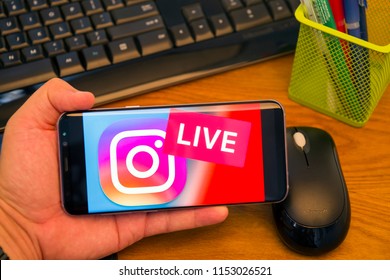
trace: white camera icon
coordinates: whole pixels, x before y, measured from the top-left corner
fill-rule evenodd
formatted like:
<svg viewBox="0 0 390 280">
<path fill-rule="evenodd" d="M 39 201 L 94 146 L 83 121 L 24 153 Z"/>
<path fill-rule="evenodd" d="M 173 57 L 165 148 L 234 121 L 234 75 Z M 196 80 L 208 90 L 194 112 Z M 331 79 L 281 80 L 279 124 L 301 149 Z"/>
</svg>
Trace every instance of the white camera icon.
<svg viewBox="0 0 390 280">
<path fill-rule="evenodd" d="M 113 186 L 120 192 L 126 194 L 143 194 L 164 192 L 173 185 L 175 178 L 175 157 L 172 155 L 167 155 L 168 159 L 168 178 L 162 185 L 137 187 L 127 187 L 122 185 L 119 180 L 117 157 L 117 146 L 120 141 L 125 138 L 131 137 L 154 136 L 158 136 L 165 139 L 166 132 L 159 129 L 147 129 L 143 130 L 123 131 L 114 136 L 110 145 L 110 168 Z M 158 169 L 160 163 L 160 159 L 155 149 L 147 145 L 139 145 L 132 148 L 129 152 L 126 158 L 126 166 L 131 175 L 138 178 L 148 178 L 154 174 Z M 147 152 L 152 158 L 153 164 L 148 170 L 142 171 L 138 170 L 134 165 L 133 160 L 135 156 L 140 152 Z M 156 140 L 155 143 L 156 148 L 161 148 L 163 144 L 162 140 Z"/>
</svg>

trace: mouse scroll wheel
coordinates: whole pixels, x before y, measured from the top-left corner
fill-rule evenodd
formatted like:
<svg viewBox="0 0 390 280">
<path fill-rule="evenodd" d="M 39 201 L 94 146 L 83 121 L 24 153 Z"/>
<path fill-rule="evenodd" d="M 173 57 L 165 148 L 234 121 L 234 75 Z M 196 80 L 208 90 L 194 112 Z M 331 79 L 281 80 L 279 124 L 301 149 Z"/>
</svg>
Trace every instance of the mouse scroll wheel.
<svg viewBox="0 0 390 280">
<path fill-rule="evenodd" d="M 295 132 L 293 135 L 294 142 L 295 142 L 297 146 L 301 148 L 303 150 L 306 144 L 306 139 L 304 135 L 302 134 L 304 133 L 299 132 Z"/>
</svg>

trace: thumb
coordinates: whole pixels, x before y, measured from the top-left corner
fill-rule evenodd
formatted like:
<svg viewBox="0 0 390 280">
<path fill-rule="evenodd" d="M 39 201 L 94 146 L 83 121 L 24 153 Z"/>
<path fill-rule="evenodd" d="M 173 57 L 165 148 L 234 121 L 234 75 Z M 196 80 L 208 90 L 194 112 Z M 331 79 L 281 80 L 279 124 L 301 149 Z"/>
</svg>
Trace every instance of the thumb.
<svg viewBox="0 0 390 280">
<path fill-rule="evenodd" d="M 58 119 L 63 112 L 70 111 L 90 109 L 94 103 L 94 97 L 92 93 L 79 91 L 66 82 L 57 78 L 55 78 L 50 80 L 39 88 L 19 109 L 9 121 L 8 126 L 12 126 L 13 122 L 20 128 L 25 128 L 54 129 Z"/>
</svg>

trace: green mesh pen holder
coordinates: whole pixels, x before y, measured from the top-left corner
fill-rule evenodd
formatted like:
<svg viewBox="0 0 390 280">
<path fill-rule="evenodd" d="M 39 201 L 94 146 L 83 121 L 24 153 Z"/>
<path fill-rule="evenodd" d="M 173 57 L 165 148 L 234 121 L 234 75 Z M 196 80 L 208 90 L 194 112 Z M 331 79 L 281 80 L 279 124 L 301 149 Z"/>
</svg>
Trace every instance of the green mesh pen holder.
<svg viewBox="0 0 390 280">
<path fill-rule="evenodd" d="M 367 21 L 369 42 L 362 40 L 314 22 L 305 18 L 302 5 L 295 12 L 296 19 L 301 23 L 289 89 L 289 98 L 301 104 L 328 115 L 353 126 L 362 127 L 368 120 L 390 82 L 390 0 L 377 0 L 370 2 L 367 11 Z"/>
</svg>

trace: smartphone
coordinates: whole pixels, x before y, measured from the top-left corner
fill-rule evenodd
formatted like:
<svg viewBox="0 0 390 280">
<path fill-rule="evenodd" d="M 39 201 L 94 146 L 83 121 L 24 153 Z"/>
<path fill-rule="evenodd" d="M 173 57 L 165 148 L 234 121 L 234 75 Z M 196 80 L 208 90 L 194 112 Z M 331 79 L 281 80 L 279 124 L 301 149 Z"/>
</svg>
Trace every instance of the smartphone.
<svg viewBox="0 0 390 280">
<path fill-rule="evenodd" d="M 58 125 L 59 150 L 62 203 L 67 213 L 74 215 L 141 211 L 215 205 L 228 205 L 250 203 L 278 202 L 284 199 L 288 191 L 284 109 L 277 101 L 261 101 L 229 102 L 221 103 L 142 107 L 95 110 L 65 113 L 59 118 Z"/>
</svg>

